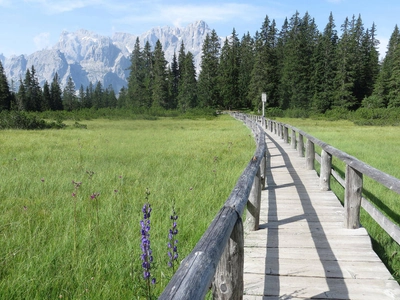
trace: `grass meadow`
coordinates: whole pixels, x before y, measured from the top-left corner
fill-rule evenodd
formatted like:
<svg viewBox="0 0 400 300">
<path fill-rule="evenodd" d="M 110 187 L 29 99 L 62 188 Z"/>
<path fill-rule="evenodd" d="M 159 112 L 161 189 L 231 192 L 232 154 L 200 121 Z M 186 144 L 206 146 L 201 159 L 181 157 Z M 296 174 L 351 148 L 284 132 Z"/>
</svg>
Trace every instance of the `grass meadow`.
<svg viewBox="0 0 400 300">
<path fill-rule="evenodd" d="M 325 142 L 394 177 L 400 178 L 400 158 L 399 154 L 400 146 L 400 132 L 398 127 L 390 126 L 357 126 L 349 121 L 334 121 L 303 119 L 279 119 L 280 122 L 286 123 L 296 127 Z M 374 249 L 376 251 L 398 282 L 400 282 L 400 246 L 380 228 L 378 224 L 362 209 L 361 214 L 361 223 L 369 231 Z M 400 195 L 392 191 L 371 179 L 363 175 L 363 191 L 364 197 L 370 200 L 378 207 L 394 222 L 400 225 Z M 343 203 L 344 197 L 344 190 L 331 175 L 331 188 L 338 196 Z M 343 179 L 345 172 L 345 164 L 334 157 L 332 163 L 334 168 L 340 173 Z M 321 149 L 316 145 L 316 151 L 320 154 Z M 319 166 L 316 162 L 316 169 L 319 170 Z"/>
<path fill-rule="evenodd" d="M 0 131 L 0 299 L 138 299 L 145 296 L 140 257 L 142 207 L 145 202 L 146 188 L 150 190 L 149 201 L 153 209 L 151 217 L 151 243 L 154 259 L 152 274 L 158 281 L 153 290 L 155 296 L 159 295 L 172 276 L 173 271 L 167 267 L 168 259 L 167 253 L 168 231 L 171 226 L 170 216 L 174 205 L 177 215 L 179 260 L 185 257 L 192 249 L 229 195 L 241 173 L 256 149 L 253 137 L 244 125 L 228 116 L 221 116 L 210 120 L 179 120 L 168 118 L 151 121 L 96 120 L 86 121 L 87 129 L 42 130 L 38 131 L 10 130 Z M 79 187 L 72 181 L 81 183 Z"/>
</svg>

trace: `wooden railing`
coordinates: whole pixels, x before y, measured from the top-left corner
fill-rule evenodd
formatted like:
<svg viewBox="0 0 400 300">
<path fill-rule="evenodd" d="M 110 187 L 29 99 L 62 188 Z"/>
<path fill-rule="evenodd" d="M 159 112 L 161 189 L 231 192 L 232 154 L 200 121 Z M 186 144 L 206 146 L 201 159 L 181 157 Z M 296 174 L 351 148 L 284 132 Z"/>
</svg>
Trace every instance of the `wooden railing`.
<svg viewBox="0 0 400 300">
<path fill-rule="evenodd" d="M 257 230 L 259 225 L 261 190 L 265 185 L 265 164 L 266 154 L 265 133 L 262 127 L 253 120 L 244 115 L 232 113 L 234 117 L 243 121 L 253 132 L 257 146 L 256 151 L 227 200 L 193 250 L 183 261 L 175 274 L 158 299 L 203 299 L 211 287 L 214 299 L 242 299 L 243 293 L 244 229 L 241 216 L 247 208 L 245 225 L 247 230 Z"/>
<path fill-rule="evenodd" d="M 320 189 L 325 190 L 330 190 L 330 176 L 333 176 L 345 190 L 344 208 L 345 212 L 344 227 L 355 229 L 360 227 L 360 209 L 361 207 L 400 245 L 400 227 L 388 218 L 376 207 L 368 200 L 362 196 L 363 186 L 363 175 L 367 176 L 372 179 L 399 194 L 400 194 L 400 180 L 381 171 L 340 150 L 339 150 L 293 126 L 271 120 L 267 120 L 266 126 L 268 130 L 277 134 L 287 143 L 289 143 L 289 128 L 291 132 L 290 144 L 293 149 L 298 149 L 298 155 L 303 157 L 305 156 L 307 169 L 314 170 L 314 159 L 320 163 Z M 332 169 L 332 157 L 335 157 L 346 164 L 345 179 L 342 179 L 338 173 Z M 315 151 L 315 144 L 322 148 L 320 156 Z M 264 122 L 261 117 L 252 117 L 256 122 L 260 123 Z M 304 144 L 305 146 L 305 155 L 304 153 Z M 306 142 L 303 141 L 306 137 Z"/>
</svg>

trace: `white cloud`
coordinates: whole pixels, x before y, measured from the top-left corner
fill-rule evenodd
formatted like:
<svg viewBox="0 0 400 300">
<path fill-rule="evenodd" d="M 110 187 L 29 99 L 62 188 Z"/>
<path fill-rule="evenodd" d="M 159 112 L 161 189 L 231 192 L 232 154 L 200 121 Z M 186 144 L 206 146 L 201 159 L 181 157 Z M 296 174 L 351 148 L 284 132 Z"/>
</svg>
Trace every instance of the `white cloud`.
<svg viewBox="0 0 400 300">
<path fill-rule="evenodd" d="M 141 22 L 171 24 L 178 26 L 182 26 L 195 20 L 204 20 L 211 23 L 216 22 L 222 23 L 231 21 L 240 22 L 240 20 L 249 21 L 265 16 L 266 7 L 262 8 L 248 4 L 230 3 L 208 4 L 187 4 L 173 5 L 163 4 L 159 2 L 154 2 L 150 4 L 148 2 L 146 8 L 141 7 L 137 7 L 136 12 L 133 12 L 128 16 L 116 20 L 121 23 L 132 24 L 136 24 Z M 269 10 L 269 14 L 274 15 L 274 10 Z"/>
<path fill-rule="evenodd" d="M 42 50 L 50 47 L 51 46 L 50 37 L 50 33 L 46 32 L 43 32 L 33 38 L 34 43 L 36 48 L 36 50 Z"/>
<path fill-rule="evenodd" d="M 94 5 L 98 5 L 102 3 L 104 1 L 100 0 L 24 0 L 24 2 L 31 3 L 35 4 L 35 3 L 40 5 L 44 8 L 46 12 L 50 14 L 54 14 L 66 12 L 85 7 Z"/>
</svg>

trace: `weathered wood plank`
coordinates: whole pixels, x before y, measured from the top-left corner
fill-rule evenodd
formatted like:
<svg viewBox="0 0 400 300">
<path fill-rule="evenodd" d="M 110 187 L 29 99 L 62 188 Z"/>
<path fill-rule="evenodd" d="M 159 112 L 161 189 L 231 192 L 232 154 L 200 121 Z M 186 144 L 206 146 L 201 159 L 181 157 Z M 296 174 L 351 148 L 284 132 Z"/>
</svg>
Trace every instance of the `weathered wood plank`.
<svg viewBox="0 0 400 300">
<path fill-rule="evenodd" d="M 245 277 L 245 282 L 244 299 L 252 299 L 246 296 L 267 296 L 261 299 L 308 299 L 312 298 L 317 299 L 326 299 L 383 300 L 388 299 L 393 300 L 400 299 L 400 294 L 397 282 L 393 280 L 355 279 L 340 279 L 330 278 L 330 279 L 314 277 L 299 277 L 295 278 L 291 276 L 280 276 L 255 274 L 251 274 Z"/>
</svg>

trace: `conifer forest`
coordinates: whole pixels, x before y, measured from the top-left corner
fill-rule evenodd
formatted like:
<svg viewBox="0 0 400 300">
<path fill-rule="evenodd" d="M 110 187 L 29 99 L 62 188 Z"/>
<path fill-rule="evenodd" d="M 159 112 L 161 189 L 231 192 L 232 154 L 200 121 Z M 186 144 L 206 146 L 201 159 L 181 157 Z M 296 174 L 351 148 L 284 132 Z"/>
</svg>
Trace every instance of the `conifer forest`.
<svg viewBox="0 0 400 300">
<path fill-rule="evenodd" d="M 167 62 L 160 41 L 152 50 L 148 41 L 142 49 L 138 38 L 132 52 L 128 85 L 116 93 L 112 86 L 104 87 L 99 82 L 77 88 L 70 77 L 66 86 L 62 89 L 56 72 L 52 82 L 39 86 L 34 65 L 30 67 L 18 82 L 9 82 L 0 61 L 0 110 L 33 111 L 64 110 L 70 111 L 85 108 L 128 108 L 134 111 L 152 108 L 183 111 L 193 108 L 210 108 L 223 110 L 242 109 L 257 111 L 261 108 L 260 93 L 267 93 L 266 108 L 299 109 L 320 113 L 337 108 L 353 111 L 362 108 L 392 108 L 400 106 L 400 34 L 397 24 L 390 38 L 385 57 L 380 62 L 377 47 L 379 43 L 376 37 L 377 28 L 375 24 L 364 25 L 361 16 L 353 16 L 345 19 L 342 24 L 336 25 L 332 13 L 322 31 L 317 28 L 314 18 L 307 13 L 302 16 L 298 12 L 285 20 L 281 28 L 277 28 L 276 22 L 266 16 L 259 31 L 252 35 L 248 33 L 239 38 L 235 30 L 225 40 L 221 40 L 214 29 L 205 39 L 202 48 L 201 70 L 196 70 L 192 54 L 183 43 L 171 62 Z"/>
</svg>

